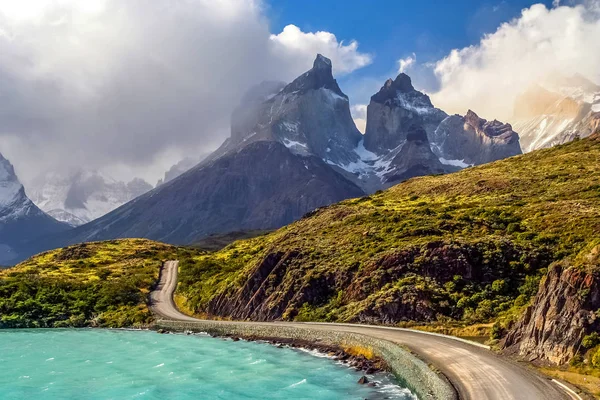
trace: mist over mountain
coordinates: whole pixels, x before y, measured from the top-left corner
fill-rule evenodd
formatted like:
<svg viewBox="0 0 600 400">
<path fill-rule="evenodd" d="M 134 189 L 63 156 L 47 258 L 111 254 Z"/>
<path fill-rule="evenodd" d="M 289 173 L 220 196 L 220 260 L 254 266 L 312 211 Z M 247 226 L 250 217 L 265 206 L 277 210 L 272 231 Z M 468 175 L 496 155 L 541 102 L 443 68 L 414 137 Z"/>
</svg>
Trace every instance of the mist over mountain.
<svg viewBox="0 0 600 400">
<path fill-rule="evenodd" d="M 82 169 L 65 173 L 51 172 L 43 174 L 36 178 L 30 186 L 31 199 L 37 206 L 56 219 L 67 223 L 72 226 L 78 226 L 91 221 L 102 216 L 152 189 L 151 185 L 138 177 L 127 183 L 115 180 L 108 176 L 95 171 L 81 170 Z"/>
<path fill-rule="evenodd" d="M 21 259 L 25 258 L 31 254 L 32 249 L 23 244 L 37 237 L 67 231 L 69 226 L 54 219 L 38 208 L 27 196 L 24 188 L 17 176 L 11 163 L 0 154 L 0 264 L 7 265 Z"/>
<path fill-rule="evenodd" d="M 576 138 L 588 137 L 600 128 L 600 87 L 581 75 L 577 74 L 569 77 L 554 75 L 543 81 L 526 89 L 515 101 L 513 121 L 515 128 L 520 134 L 523 151 L 530 151 L 568 142 Z"/>
</svg>

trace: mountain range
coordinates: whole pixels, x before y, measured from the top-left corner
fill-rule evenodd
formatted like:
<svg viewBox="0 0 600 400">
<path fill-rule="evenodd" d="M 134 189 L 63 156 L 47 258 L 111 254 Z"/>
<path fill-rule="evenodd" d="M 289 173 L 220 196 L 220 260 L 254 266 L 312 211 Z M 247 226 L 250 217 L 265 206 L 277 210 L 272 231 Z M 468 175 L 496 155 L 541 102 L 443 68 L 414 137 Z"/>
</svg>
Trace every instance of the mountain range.
<svg viewBox="0 0 600 400">
<path fill-rule="evenodd" d="M 178 244 L 187 244 L 209 235 L 244 230 L 274 229 L 298 219 L 315 209 L 341 200 L 375 192 L 416 176 L 443 174 L 521 154 L 520 138 L 510 124 L 482 119 L 471 109 L 464 115 L 449 115 L 434 106 L 428 96 L 413 87 L 410 77 L 404 74 L 388 80 L 372 98 L 367 108 L 367 122 L 364 136 L 358 131 L 350 114 L 349 100 L 333 77 L 331 61 L 318 54 L 311 69 L 290 83 L 268 81 L 251 88 L 242 98 L 232 114 L 230 136 L 222 146 L 195 166 L 183 173 L 193 161 L 173 169 L 157 187 L 99 218 L 69 231 L 34 241 L 38 251 L 78 242 L 130 237 L 142 237 Z"/>
<path fill-rule="evenodd" d="M 31 199 L 37 206 L 51 216 L 74 227 L 84 224 L 102 216 L 152 189 L 151 185 L 138 177 L 127 183 L 119 181 L 98 172 L 80 169 L 64 174 L 53 172 L 48 172 L 37 177 L 31 185 L 29 190 Z"/>
<path fill-rule="evenodd" d="M 600 86 L 580 75 L 569 77 L 555 77 L 551 80 L 528 88 L 516 99 L 512 121 L 521 138 L 521 145 L 524 152 L 545 148 L 568 142 L 576 138 L 583 138 L 589 136 L 600 128 Z"/>
</svg>

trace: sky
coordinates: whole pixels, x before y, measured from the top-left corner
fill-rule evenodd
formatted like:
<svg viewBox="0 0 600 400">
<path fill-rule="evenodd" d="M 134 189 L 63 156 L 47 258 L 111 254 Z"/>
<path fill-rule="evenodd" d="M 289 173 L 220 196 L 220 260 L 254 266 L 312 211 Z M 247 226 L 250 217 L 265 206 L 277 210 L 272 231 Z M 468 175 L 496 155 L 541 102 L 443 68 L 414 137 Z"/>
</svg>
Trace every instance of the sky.
<svg viewBox="0 0 600 400">
<path fill-rule="evenodd" d="M 124 181 L 139 176 L 154 184 L 169 167 L 185 157 L 194 157 L 218 146 L 229 134 L 230 114 L 245 90 L 264 79 L 290 80 L 309 69 L 317 52 L 333 59 L 334 72 L 343 91 L 349 95 L 357 126 L 364 125 L 364 114 L 370 97 L 390 78 L 402 71 L 410 74 L 416 87 L 430 95 L 435 105 L 450 113 L 465 113 L 470 107 L 486 118 L 510 119 L 515 98 L 520 91 L 551 74 L 582 74 L 600 84 L 600 0 L 534 2 L 517 0 L 492 1 L 340 0 L 99 0 L 0 0 L 0 152 L 10 159 L 26 186 L 42 173 L 80 168 L 97 169 Z"/>
</svg>

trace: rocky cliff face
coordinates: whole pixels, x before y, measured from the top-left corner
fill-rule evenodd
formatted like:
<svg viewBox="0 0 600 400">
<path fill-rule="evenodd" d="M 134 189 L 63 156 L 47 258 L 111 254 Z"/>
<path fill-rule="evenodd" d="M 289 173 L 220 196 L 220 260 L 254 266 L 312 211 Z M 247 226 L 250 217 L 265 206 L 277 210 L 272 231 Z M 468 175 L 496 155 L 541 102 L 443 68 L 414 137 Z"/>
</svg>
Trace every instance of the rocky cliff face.
<svg viewBox="0 0 600 400">
<path fill-rule="evenodd" d="M 377 94 L 373 95 L 367 110 L 367 124 L 364 139 L 364 146 L 366 150 L 375 154 L 379 160 L 373 166 L 384 166 L 380 169 L 373 168 L 373 172 L 361 178 L 366 181 L 369 176 L 376 175 L 382 178 L 383 185 L 397 183 L 415 176 L 452 172 L 468 166 L 485 163 L 520 154 L 519 138 L 510 125 L 494 121 L 489 122 L 480 118 L 470 110 L 465 117 L 457 115 L 449 116 L 441 110 L 434 107 L 427 95 L 414 89 L 410 77 L 401 73 L 395 80 L 389 79 Z"/>
<path fill-rule="evenodd" d="M 408 135 L 425 131 L 429 137 L 444 118 L 448 115 L 433 106 L 428 96 L 414 89 L 410 77 L 402 73 L 394 80 L 388 79 L 378 93 L 373 96 L 367 110 L 367 123 L 366 127 L 364 145 L 367 150 L 377 153 L 381 153 L 395 149 L 406 141 Z"/>
<path fill-rule="evenodd" d="M 384 176 L 384 183 L 392 182 L 390 183 L 400 182 L 418 176 L 441 174 L 451 172 L 453 167 L 442 164 L 439 159 L 432 151 L 428 140 L 426 131 L 422 128 L 417 128 L 407 135 L 403 144 L 397 153 L 393 157 L 387 170 Z"/>
<path fill-rule="evenodd" d="M 29 249 L 24 245 L 27 241 L 43 235 L 57 233 L 67 230 L 68 226 L 57 221 L 39 209 L 27 196 L 23 186 L 16 175 L 12 164 L 0 154 L 0 264 L 9 264 L 29 254 Z"/>
<path fill-rule="evenodd" d="M 342 92 L 332 74 L 331 61 L 319 54 L 314 61 L 313 68 L 282 88 L 279 82 L 266 82 L 254 88 L 245 96 L 240 105 L 234 112 L 232 119 L 232 137 L 208 159 L 212 160 L 250 143 L 263 140 L 279 142 L 295 154 L 304 156 L 312 155 L 336 164 L 346 164 L 357 161 L 359 157 L 354 151 L 362 136 L 355 126 L 351 115 L 347 96 Z"/>
<path fill-rule="evenodd" d="M 505 124 L 496 120 L 490 121 L 481 118 L 470 109 L 465 116 L 453 115 L 443 120 L 434 132 L 432 141 L 434 152 L 445 160 L 458 160 L 465 165 L 477 165 L 487 163 L 520 154 L 521 150 L 519 142 L 519 136 L 512 128 L 511 124 Z"/>
<path fill-rule="evenodd" d="M 461 312 L 449 306 L 450 298 L 438 293 L 436 299 L 432 300 L 432 286 L 440 287 L 453 282 L 454 277 L 459 275 L 475 287 L 490 285 L 495 279 L 508 278 L 511 273 L 510 263 L 521 257 L 520 250 L 508 241 L 499 245 L 490 243 L 461 244 L 436 241 L 420 246 L 414 246 L 382 255 L 359 267 L 322 270 L 313 263 L 304 250 L 271 251 L 247 273 L 239 289 L 230 288 L 212 299 L 204 310 L 212 315 L 263 321 L 295 318 L 304 304 L 322 306 L 335 299 L 336 308 L 350 304 L 342 314 L 341 321 L 346 322 L 395 324 L 402 321 L 414 321 L 431 322 L 442 316 L 457 317 Z M 501 249 L 503 256 L 490 263 L 482 262 L 492 248 Z M 409 282 L 405 286 L 393 285 L 402 278 Z"/>
<path fill-rule="evenodd" d="M 600 307 L 600 245 L 593 250 L 584 266 L 574 267 L 565 262 L 552 265 L 540 285 L 538 293 L 532 305 L 527 308 L 522 318 L 508 334 L 502 344 L 505 352 L 518 355 L 530 361 L 559 365 L 567 363 L 577 354 L 586 350 L 582 347 L 582 340 L 587 334 L 600 331 L 600 316 L 596 314 Z"/>
</svg>

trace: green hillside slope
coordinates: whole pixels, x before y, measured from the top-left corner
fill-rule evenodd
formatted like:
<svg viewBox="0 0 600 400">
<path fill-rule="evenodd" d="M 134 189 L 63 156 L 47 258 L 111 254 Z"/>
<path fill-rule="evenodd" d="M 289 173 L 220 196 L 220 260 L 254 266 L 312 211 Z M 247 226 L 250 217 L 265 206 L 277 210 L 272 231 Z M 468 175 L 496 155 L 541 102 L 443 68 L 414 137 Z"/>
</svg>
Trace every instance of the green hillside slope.
<svg viewBox="0 0 600 400">
<path fill-rule="evenodd" d="M 0 328 L 105 326 L 110 327 L 125 327 L 145 325 L 153 320 L 146 305 L 148 293 L 158 278 L 159 271 L 163 260 L 183 258 L 198 252 L 141 239 L 128 239 L 76 245 L 40 254 L 10 269 L 0 271 Z"/>
<path fill-rule="evenodd" d="M 264 236 L 235 243 L 217 252 L 182 261 L 179 292 L 186 300 L 186 307 L 197 313 L 213 316 L 260 320 L 281 319 L 392 323 L 409 322 L 459 322 L 468 324 L 501 320 L 503 325 L 510 323 L 536 292 L 540 278 L 552 262 L 576 256 L 598 242 L 600 235 L 600 139 L 598 135 L 590 138 L 446 175 L 411 179 L 384 192 L 323 208 L 286 227 Z"/>
</svg>

